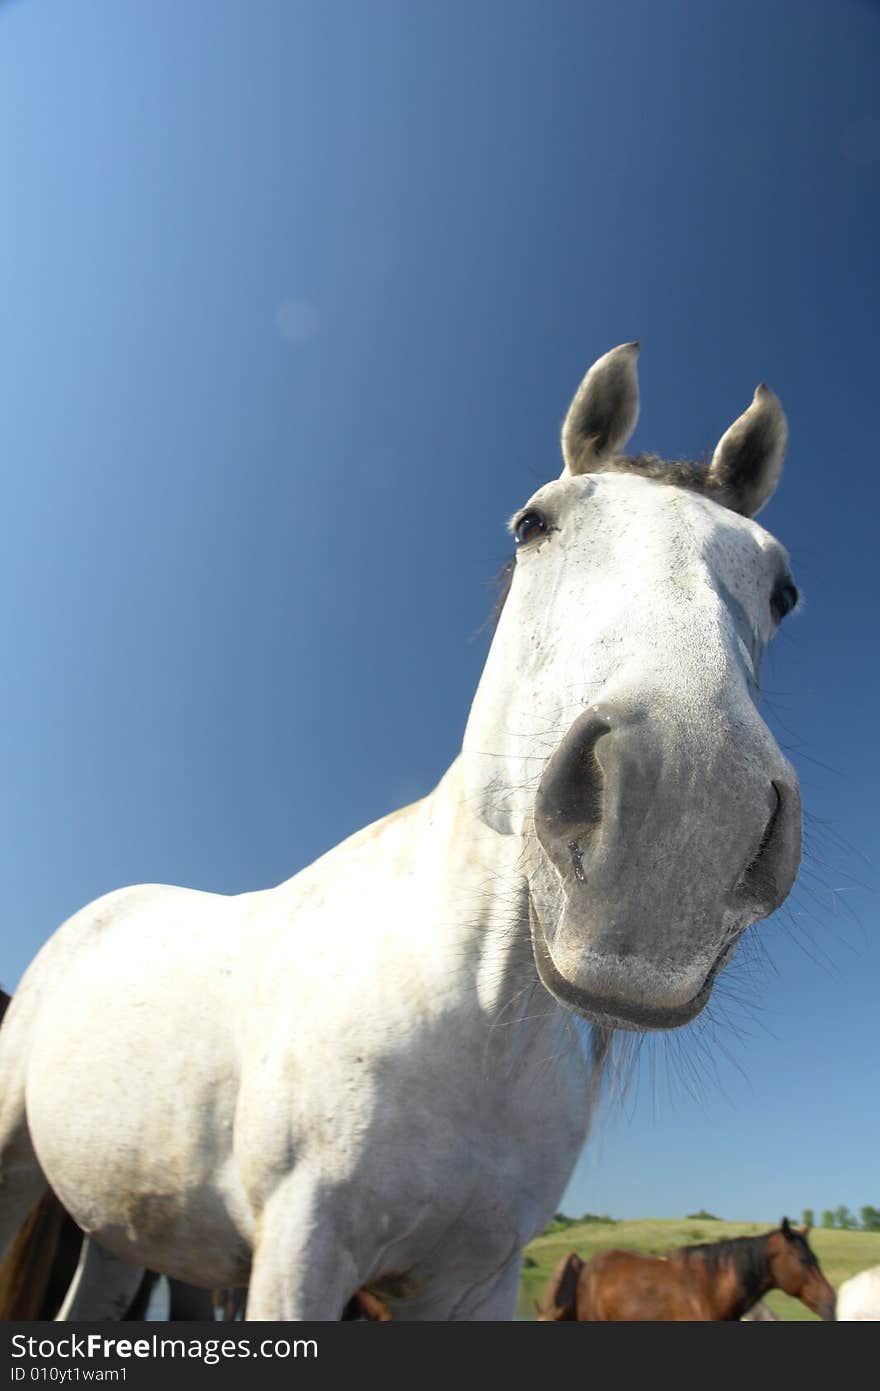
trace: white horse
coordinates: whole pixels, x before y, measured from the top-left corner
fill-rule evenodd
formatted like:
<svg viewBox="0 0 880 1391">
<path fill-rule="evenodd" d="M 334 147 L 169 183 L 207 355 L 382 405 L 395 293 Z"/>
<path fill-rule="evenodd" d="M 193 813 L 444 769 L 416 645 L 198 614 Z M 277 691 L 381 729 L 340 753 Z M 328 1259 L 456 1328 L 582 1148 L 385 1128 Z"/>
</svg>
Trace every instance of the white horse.
<svg viewBox="0 0 880 1391">
<path fill-rule="evenodd" d="M 836 1317 L 838 1321 L 880 1321 L 880 1265 L 864 1270 L 843 1282 L 838 1289 L 836 1308 Z"/>
<path fill-rule="evenodd" d="M 365 1284 L 384 1294 L 396 1319 L 511 1318 L 516 1303 L 522 1249 L 552 1215 L 585 1139 L 596 1073 L 612 1029 L 670 1029 L 695 1018 L 746 927 L 771 913 L 787 895 L 800 863 L 801 821 L 797 780 L 756 710 L 762 651 L 797 596 L 784 549 L 751 519 L 776 488 L 786 443 L 786 421 L 775 395 L 760 385 L 748 410 L 723 436 L 708 467 L 620 456 L 638 413 L 635 343 L 601 357 L 582 382 L 563 425 L 563 476 L 540 489 L 510 522 L 517 549 L 511 584 L 457 758 L 432 795 L 359 832 L 278 888 L 229 897 L 152 884 L 119 890 L 79 912 L 51 938 L 24 976 L 0 1035 L 0 1254 L 48 1181 L 79 1225 L 116 1256 L 205 1288 L 249 1283 L 249 1319 L 336 1319 L 351 1294 Z M 593 1022 L 593 1058 L 576 1017 Z"/>
</svg>

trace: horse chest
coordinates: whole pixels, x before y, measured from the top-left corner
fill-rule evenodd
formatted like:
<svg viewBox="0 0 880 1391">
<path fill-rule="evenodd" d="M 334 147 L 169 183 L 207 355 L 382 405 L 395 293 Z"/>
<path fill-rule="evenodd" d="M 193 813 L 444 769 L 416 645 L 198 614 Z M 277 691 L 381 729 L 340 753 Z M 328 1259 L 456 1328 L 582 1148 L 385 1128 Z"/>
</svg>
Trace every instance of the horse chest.
<svg viewBox="0 0 880 1391">
<path fill-rule="evenodd" d="M 448 1054 L 408 1038 L 399 1049 L 385 1047 L 375 1055 L 339 1048 L 326 1058 L 320 1079 L 293 1050 L 275 1059 L 273 1075 L 267 1076 L 265 1064 L 245 1081 L 239 1111 L 251 1199 L 257 1208 L 301 1172 L 315 1175 L 340 1231 L 340 1243 L 356 1250 L 358 1266 L 379 1276 L 406 1270 L 416 1282 L 433 1280 L 435 1271 L 453 1264 L 479 1278 L 518 1252 L 552 1215 L 584 1140 L 588 1111 L 581 1054 L 563 1052 L 539 1077 L 525 1067 L 517 1069 L 515 1056 L 494 1057 L 484 1038 L 463 1039 L 458 1029 L 463 1065 L 451 1066 Z M 296 1101 L 284 1112 L 268 1104 L 268 1096 L 293 1093 Z M 455 1038 L 455 1024 L 447 1023 L 442 1033 Z"/>
</svg>

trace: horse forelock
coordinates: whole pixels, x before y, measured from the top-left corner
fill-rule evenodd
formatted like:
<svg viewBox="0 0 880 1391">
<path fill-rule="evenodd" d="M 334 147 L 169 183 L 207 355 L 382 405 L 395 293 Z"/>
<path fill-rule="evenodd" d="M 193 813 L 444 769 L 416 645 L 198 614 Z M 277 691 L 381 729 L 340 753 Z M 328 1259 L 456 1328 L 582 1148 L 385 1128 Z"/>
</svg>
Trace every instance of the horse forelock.
<svg viewBox="0 0 880 1391">
<path fill-rule="evenodd" d="M 632 474 L 711 497 L 716 501 L 723 502 L 723 494 L 709 477 L 709 461 L 671 460 L 655 454 L 642 453 L 637 455 L 617 455 L 597 462 L 588 472 L 595 474 L 618 473 Z"/>
</svg>

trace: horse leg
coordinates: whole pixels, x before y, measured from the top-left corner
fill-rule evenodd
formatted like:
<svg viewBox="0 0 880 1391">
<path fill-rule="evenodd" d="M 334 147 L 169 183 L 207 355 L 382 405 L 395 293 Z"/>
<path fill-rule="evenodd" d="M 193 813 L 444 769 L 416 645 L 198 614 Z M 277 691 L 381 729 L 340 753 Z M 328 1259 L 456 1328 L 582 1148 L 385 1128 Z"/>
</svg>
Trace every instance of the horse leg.
<svg viewBox="0 0 880 1391">
<path fill-rule="evenodd" d="M 131 1303 L 128 1307 L 123 1317 L 124 1321 L 145 1321 L 148 1309 L 155 1289 L 160 1278 L 157 1273 L 149 1270 L 144 1270 L 140 1284 Z"/>
<path fill-rule="evenodd" d="M 167 1281 L 169 1297 L 167 1317 L 169 1321 L 214 1321 L 214 1304 L 212 1292 L 168 1277 Z M 154 1289 L 160 1278 L 157 1273 L 148 1270 L 143 1273 L 143 1278 L 134 1299 L 124 1315 L 125 1321 L 144 1321 Z"/>
<path fill-rule="evenodd" d="M 456 1320 L 485 1321 L 512 1321 L 515 1317 L 520 1284 L 522 1252 L 518 1250 L 514 1258 L 490 1281 L 472 1288 L 453 1310 L 450 1317 Z"/>
<path fill-rule="evenodd" d="M 453 1278 L 440 1274 L 420 1291 L 392 1303 L 389 1315 L 393 1321 L 510 1321 L 515 1319 L 520 1285 L 522 1252 L 518 1248 L 492 1275 L 479 1281 L 463 1283 L 460 1276 Z"/>
<path fill-rule="evenodd" d="M 331 1199 L 322 1209 L 314 1188 L 292 1179 L 276 1190 L 263 1209 L 253 1263 L 245 1316 L 246 1320 L 291 1321 L 335 1321 L 340 1319 L 347 1301 L 363 1282 L 352 1256 L 339 1238 L 332 1216 L 334 1206 Z"/>
<path fill-rule="evenodd" d="M 213 1292 L 213 1297 L 218 1307 L 218 1321 L 235 1321 L 243 1318 L 248 1291 L 247 1287 L 237 1287 L 218 1290 Z"/>
<path fill-rule="evenodd" d="M 169 1320 L 174 1321 L 214 1321 L 214 1305 L 211 1291 L 169 1278 Z"/>
<path fill-rule="evenodd" d="M 83 1239 L 79 1262 L 72 1282 L 56 1318 L 60 1321 L 91 1320 L 122 1320 L 137 1292 L 144 1274 L 143 1268 L 113 1255 L 87 1236 Z"/>
</svg>

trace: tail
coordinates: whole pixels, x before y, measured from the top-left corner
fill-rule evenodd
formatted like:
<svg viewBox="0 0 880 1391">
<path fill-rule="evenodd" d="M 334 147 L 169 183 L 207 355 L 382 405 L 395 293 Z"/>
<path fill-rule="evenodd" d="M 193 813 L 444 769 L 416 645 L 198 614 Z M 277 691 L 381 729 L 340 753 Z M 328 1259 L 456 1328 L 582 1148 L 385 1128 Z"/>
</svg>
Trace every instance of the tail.
<svg viewBox="0 0 880 1391">
<path fill-rule="evenodd" d="M 585 1264 L 575 1251 L 570 1251 L 555 1267 L 546 1290 L 543 1304 L 534 1300 L 537 1321 L 577 1321 L 577 1307 L 578 1283 Z"/>
<path fill-rule="evenodd" d="M 59 1307 L 73 1274 L 78 1256 L 79 1232 L 54 1193 L 48 1188 L 20 1229 L 0 1268 L 0 1320 L 26 1320 L 51 1318 Z M 0 1022 L 6 1012 L 12 998 L 0 987 Z"/>
<path fill-rule="evenodd" d="M 51 1190 L 47 1190 L 20 1229 L 0 1269 L 0 1320 L 35 1320 L 52 1318 L 72 1277 L 77 1258 L 64 1259 L 66 1253 L 62 1239 L 73 1224 L 60 1202 Z"/>
</svg>

